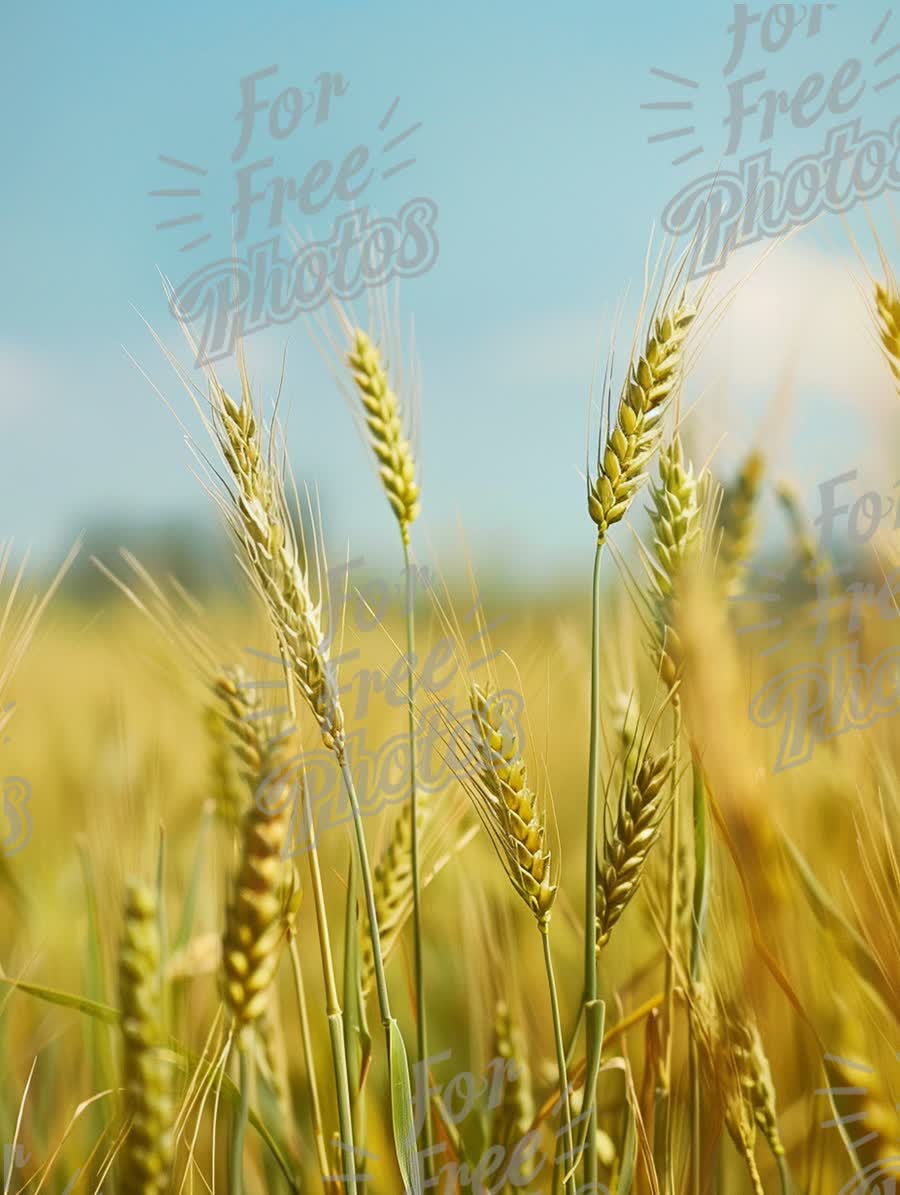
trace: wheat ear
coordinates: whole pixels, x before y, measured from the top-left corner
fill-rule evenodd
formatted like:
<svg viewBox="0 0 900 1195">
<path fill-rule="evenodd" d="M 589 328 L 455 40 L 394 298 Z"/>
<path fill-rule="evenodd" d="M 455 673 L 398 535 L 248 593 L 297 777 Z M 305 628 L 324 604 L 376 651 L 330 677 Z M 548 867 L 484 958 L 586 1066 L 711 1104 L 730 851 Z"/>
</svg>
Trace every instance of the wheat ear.
<svg viewBox="0 0 900 1195">
<path fill-rule="evenodd" d="M 778 1127 L 775 1089 L 770 1066 L 758 1028 L 753 1018 L 732 1007 L 724 1011 L 722 1017 L 723 1031 L 729 1044 L 735 1076 L 758 1129 L 776 1158 L 784 1158 L 785 1152 Z"/>
<path fill-rule="evenodd" d="M 507 1002 L 501 999 L 496 1003 L 493 1030 L 493 1056 L 505 1060 L 503 1089 L 493 1117 L 492 1143 L 512 1151 L 528 1132 L 534 1119 L 535 1109 L 531 1075 L 524 1036 L 520 1028 L 514 1021 Z"/>
<path fill-rule="evenodd" d="M 416 481 L 415 463 L 409 442 L 403 435 L 399 401 L 391 386 L 378 348 L 363 330 L 355 329 L 352 348 L 347 357 L 355 385 L 362 401 L 369 442 L 378 462 L 380 476 L 386 495 L 399 524 L 404 544 L 409 544 L 409 528 L 418 515 L 420 491 Z"/>
<path fill-rule="evenodd" d="M 241 400 L 237 404 L 213 377 L 211 381 L 218 443 L 235 485 L 232 508 L 226 509 L 226 517 L 248 561 L 248 572 L 265 601 L 299 689 L 318 722 L 325 745 L 342 757 L 344 740 L 344 718 L 322 628 L 321 600 L 313 601 L 303 553 L 295 537 L 280 472 L 266 459 L 243 360 L 240 356 Z"/>
<path fill-rule="evenodd" d="M 894 284 L 883 285 L 879 283 L 876 287 L 875 296 L 875 303 L 881 341 L 887 360 L 896 380 L 900 385 L 900 294 Z"/>
<path fill-rule="evenodd" d="M 633 498 L 646 479 L 646 468 L 659 441 L 661 421 L 669 399 L 679 380 L 683 367 L 685 339 L 698 311 L 682 297 L 670 311 L 660 314 L 654 322 L 642 355 L 632 365 L 620 399 L 614 427 L 609 431 L 598 465 L 597 477 L 588 485 L 588 511 L 598 530 L 598 545 L 604 543 L 612 526 L 623 518 Z"/>
<path fill-rule="evenodd" d="M 224 669 L 213 682 L 212 689 L 216 701 L 208 710 L 207 726 L 212 748 L 212 767 L 215 786 L 216 809 L 221 819 L 233 827 L 239 823 L 253 795 L 253 785 L 258 780 L 264 749 L 261 738 L 258 716 L 260 707 L 254 691 L 248 683 L 241 669 Z"/>
<path fill-rule="evenodd" d="M 428 1055 L 428 1029 L 422 915 L 420 849 L 420 801 L 414 703 L 415 681 L 413 667 L 415 656 L 414 574 L 412 570 L 409 529 L 419 512 L 420 489 L 417 483 L 415 462 L 411 446 L 403 433 L 400 403 L 391 385 L 378 348 L 361 328 L 352 331 L 352 347 L 347 356 L 354 385 L 361 399 L 368 440 L 377 461 L 379 476 L 390 505 L 398 521 L 404 550 L 407 669 L 410 799 L 408 810 L 409 831 L 407 844 L 412 902 L 417 1042 L 418 1059 L 421 1064 Z M 429 1180 L 434 1178 L 432 1121 L 429 1115 L 425 1121 L 426 1173 Z"/>
<path fill-rule="evenodd" d="M 717 560 L 718 573 L 723 589 L 728 596 L 738 596 L 743 590 L 745 569 L 754 549 L 758 530 L 757 523 L 758 502 L 764 470 L 764 459 L 758 451 L 752 451 L 743 461 L 734 479 L 724 492 L 719 519 L 721 532 Z"/>
<path fill-rule="evenodd" d="M 258 795 L 244 816 L 242 826 L 242 852 L 226 914 L 222 958 L 226 1004 L 239 1030 L 257 1020 L 265 1012 L 270 986 L 276 973 L 285 936 L 282 884 L 285 868 L 283 856 L 291 803 L 285 800 L 267 801 L 263 810 Z M 261 785 L 281 796 L 285 783 L 290 751 L 288 736 L 282 735 L 267 746 L 260 767 Z"/>
<path fill-rule="evenodd" d="M 123 1067 L 126 1115 L 130 1124 L 121 1155 L 121 1182 L 124 1195 L 151 1195 L 167 1190 L 174 1149 L 172 1131 L 173 1115 L 170 1066 L 163 1053 L 164 1039 L 161 1008 L 159 924 L 156 895 L 148 886 L 132 881 L 126 891 L 123 934 L 119 954 L 119 986 L 122 1011 Z"/>
<path fill-rule="evenodd" d="M 603 550 L 610 528 L 624 517 L 630 504 L 647 477 L 646 469 L 660 439 L 663 419 L 668 403 L 684 373 L 684 343 L 698 312 L 683 292 L 673 302 L 672 293 L 657 304 L 642 355 L 631 363 L 614 418 L 608 411 L 594 478 L 587 481 L 588 512 L 598 529 L 592 580 L 591 700 L 585 846 L 584 986 L 583 999 L 585 1009 L 598 1007 L 597 947 L 595 931 L 596 882 L 600 762 L 601 690 L 600 686 L 601 566 Z M 584 1174 L 584 1186 L 594 1190 L 598 1181 L 596 1092 L 585 1092 L 588 1109 Z M 599 1057 L 602 1050 L 596 1017 L 587 1018 L 587 1055 Z"/>
<path fill-rule="evenodd" d="M 776 487 L 776 497 L 788 521 L 792 535 L 794 551 L 801 565 L 804 576 L 809 583 L 815 585 L 821 580 L 827 582 L 834 579 L 834 567 L 826 550 L 818 545 L 812 532 L 799 494 L 795 487 L 786 481 L 780 481 Z"/>
<path fill-rule="evenodd" d="M 471 741 L 476 779 L 476 808 L 514 888 L 541 925 L 548 919 L 557 891 L 551 852 L 549 848 L 546 804 L 529 787 L 526 763 L 520 749 L 518 733 L 509 703 L 495 691 L 486 691 L 476 684 L 471 687 L 472 737 Z"/>
<path fill-rule="evenodd" d="M 646 558 L 655 597 L 657 642 L 654 646 L 660 660 L 664 678 L 670 686 L 674 684 L 681 666 L 681 648 L 676 627 L 676 610 L 684 577 L 700 556 L 703 548 L 703 519 L 711 479 L 705 470 L 696 476 L 691 465 L 684 462 L 680 438 L 676 436 L 669 444 L 660 448 L 658 463 L 659 478 L 651 487 L 651 504 L 648 509 L 653 533 L 652 553 Z"/>
<path fill-rule="evenodd" d="M 656 757 L 644 748 L 632 781 L 622 780 L 617 819 L 612 832 L 605 835 L 603 859 L 597 866 L 595 947 L 598 955 L 609 941 L 612 931 L 639 887 L 649 852 L 658 837 L 663 807 L 663 790 L 673 768 L 673 754 L 671 748 Z"/>
<path fill-rule="evenodd" d="M 766 1081 L 762 1075 L 755 1073 L 758 1057 L 754 1058 L 753 1029 L 746 1020 L 719 1006 L 705 984 L 697 981 L 692 987 L 690 996 L 692 1019 L 702 1051 L 703 1063 L 713 1087 L 721 1102 L 726 1129 L 747 1167 L 755 1195 L 765 1195 L 755 1156 L 755 1146 L 760 1119 L 774 1118 L 774 1095 L 770 1109 L 763 1107 L 768 1098 L 758 1085 Z"/>
<path fill-rule="evenodd" d="M 560 1087 L 566 1093 L 563 1102 L 563 1129 L 569 1160 L 576 1157 L 561 1016 L 549 937 L 550 915 L 558 890 L 558 860 L 551 849 L 547 802 L 530 787 L 525 759 L 520 748 L 518 732 L 510 703 L 495 689 L 473 684 L 470 689 L 471 730 L 461 777 L 513 888 L 535 917 L 541 940 L 551 1005 Z M 569 1195 L 575 1194 L 575 1164 L 573 1160 L 563 1185 Z"/>
</svg>

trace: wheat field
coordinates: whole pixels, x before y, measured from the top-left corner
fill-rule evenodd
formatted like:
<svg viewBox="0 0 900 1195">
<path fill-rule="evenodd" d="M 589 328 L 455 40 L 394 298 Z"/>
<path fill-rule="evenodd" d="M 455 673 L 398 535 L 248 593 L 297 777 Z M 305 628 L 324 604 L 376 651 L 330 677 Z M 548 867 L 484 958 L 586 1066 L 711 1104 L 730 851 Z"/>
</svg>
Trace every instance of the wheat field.
<svg viewBox="0 0 900 1195">
<path fill-rule="evenodd" d="M 413 433 L 419 406 L 408 375 L 394 376 L 396 328 L 337 312 L 324 346 L 372 460 L 372 502 L 358 519 L 396 522 L 396 558 L 385 600 L 330 552 L 327 520 L 285 464 L 289 439 L 268 396 L 254 393 L 240 349 L 238 391 L 179 364 L 171 401 L 196 417 L 198 454 L 242 573 L 243 588 L 203 602 L 126 550 L 92 561 L 103 595 L 86 606 L 68 594 L 66 570 L 41 590 L 10 546 L 1 558 L 0 685 L 8 741 L 0 883 L 0 1124 L 6 1192 L 411 1192 L 720 1193 L 893 1191 L 900 1172 L 900 881 L 894 571 L 897 551 L 885 529 L 854 553 L 851 574 L 879 599 L 860 601 L 798 500 L 755 448 L 731 477 L 692 455 L 692 365 L 718 309 L 708 286 L 688 286 L 676 268 L 648 293 L 622 376 L 608 378 L 594 423 L 583 507 L 584 584 L 535 607 L 480 586 L 467 556 L 433 562 L 419 533 L 429 503 Z M 891 272 L 864 282 L 874 349 L 900 377 L 900 297 Z M 761 497 L 777 494 L 790 537 L 774 613 Z"/>
</svg>

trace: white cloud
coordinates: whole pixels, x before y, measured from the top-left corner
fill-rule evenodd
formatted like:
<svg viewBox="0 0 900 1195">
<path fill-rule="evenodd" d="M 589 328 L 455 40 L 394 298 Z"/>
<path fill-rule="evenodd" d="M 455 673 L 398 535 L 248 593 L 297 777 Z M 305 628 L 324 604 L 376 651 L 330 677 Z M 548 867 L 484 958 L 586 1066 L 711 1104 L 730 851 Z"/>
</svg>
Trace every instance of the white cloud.
<svg viewBox="0 0 900 1195">
<path fill-rule="evenodd" d="M 46 360 L 31 349 L 20 344 L 0 341 L 0 413 L 5 417 L 20 417 L 26 413 L 46 407 L 59 384 L 55 378 L 53 370 Z"/>
<path fill-rule="evenodd" d="M 736 255 L 716 282 L 715 293 L 720 296 L 737 287 L 720 324 L 711 332 L 694 374 L 693 386 L 714 387 L 718 390 L 717 402 L 726 402 L 732 415 L 749 400 L 767 405 L 784 383 L 795 393 L 807 393 L 875 420 L 896 409 L 897 398 L 890 372 L 879 350 L 868 285 L 860 265 L 852 258 L 826 253 L 807 242 L 795 238 L 780 245 L 766 255 Z"/>
</svg>

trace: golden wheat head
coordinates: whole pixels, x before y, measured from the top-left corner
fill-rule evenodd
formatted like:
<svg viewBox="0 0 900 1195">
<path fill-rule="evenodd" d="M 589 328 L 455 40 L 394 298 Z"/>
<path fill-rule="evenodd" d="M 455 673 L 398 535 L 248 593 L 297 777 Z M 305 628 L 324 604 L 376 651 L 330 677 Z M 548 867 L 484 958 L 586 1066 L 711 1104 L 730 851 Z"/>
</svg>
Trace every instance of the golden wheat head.
<svg viewBox="0 0 900 1195">
<path fill-rule="evenodd" d="M 876 284 L 875 303 L 879 326 L 880 339 L 889 365 L 895 378 L 900 386 L 900 294 L 892 281 L 888 285 Z"/>
<path fill-rule="evenodd" d="M 515 890 L 528 906 L 542 928 L 547 923 L 558 889 L 550 850 L 546 803 L 529 786 L 526 762 L 520 748 L 518 731 L 509 701 L 494 690 L 486 691 L 475 683 L 470 690 L 472 726 L 468 747 L 470 756 L 466 769 L 469 790 L 485 828 Z"/>
<path fill-rule="evenodd" d="M 211 382 L 218 444 L 232 477 L 231 505 L 224 513 L 245 557 L 245 569 L 267 605 L 271 620 L 300 692 L 314 714 L 326 746 L 342 756 L 344 745 L 344 717 L 322 627 L 322 600 L 314 601 L 302 541 L 298 544 L 285 495 L 283 477 L 274 463 L 270 437 L 269 454 L 265 453 L 243 360 L 240 356 L 241 400 L 236 403 L 213 378 Z"/>
<path fill-rule="evenodd" d="M 697 314 L 696 308 L 683 297 L 668 311 L 660 313 L 654 321 L 643 352 L 632 365 L 619 402 L 614 425 L 609 431 L 599 459 L 596 478 L 588 484 L 588 511 L 598 530 L 598 543 L 603 544 L 611 527 L 623 518 L 633 498 L 646 479 L 646 469 L 659 441 L 662 419 L 668 402 L 683 372 L 684 342 Z"/>
</svg>

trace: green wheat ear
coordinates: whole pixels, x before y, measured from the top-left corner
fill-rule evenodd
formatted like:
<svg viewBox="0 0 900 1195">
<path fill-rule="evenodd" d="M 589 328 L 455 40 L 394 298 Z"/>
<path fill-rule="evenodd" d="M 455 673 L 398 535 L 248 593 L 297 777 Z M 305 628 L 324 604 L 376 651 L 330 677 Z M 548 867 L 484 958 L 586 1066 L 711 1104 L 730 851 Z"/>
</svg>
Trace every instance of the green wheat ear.
<svg viewBox="0 0 900 1195">
<path fill-rule="evenodd" d="M 399 400 L 391 388 L 379 350 L 364 331 L 356 329 L 352 349 L 348 354 L 347 360 L 363 405 L 369 441 L 379 465 L 379 474 L 389 502 L 399 523 L 404 543 L 409 543 L 409 528 L 418 515 L 420 490 L 416 482 L 415 464 L 409 441 L 403 436 Z"/>
<path fill-rule="evenodd" d="M 148 886 L 132 881 L 126 891 L 123 934 L 119 957 L 119 982 L 122 1013 L 124 1102 L 126 1115 L 130 1124 L 121 1155 L 121 1182 L 124 1195 L 151 1195 L 167 1190 L 173 1157 L 171 1070 L 163 1051 L 165 1041 L 161 1012 L 160 949 L 156 894 Z"/>
</svg>

